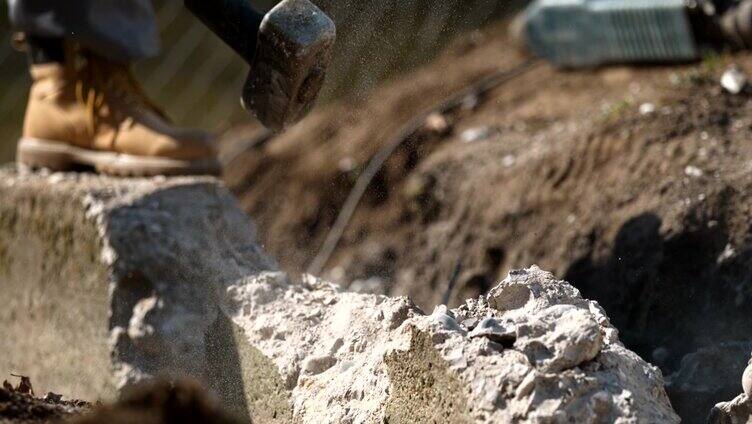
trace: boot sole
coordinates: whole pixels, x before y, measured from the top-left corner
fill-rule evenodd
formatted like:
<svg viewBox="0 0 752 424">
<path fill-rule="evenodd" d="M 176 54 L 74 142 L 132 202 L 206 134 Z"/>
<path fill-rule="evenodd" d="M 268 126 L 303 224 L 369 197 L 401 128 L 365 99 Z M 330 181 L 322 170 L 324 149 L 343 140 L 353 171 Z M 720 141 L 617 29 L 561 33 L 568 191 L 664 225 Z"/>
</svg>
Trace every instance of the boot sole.
<svg viewBox="0 0 752 424">
<path fill-rule="evenodd" d="M 17 162 L 33 168 L 47 168 L 54 171 L 67 171 L 81 165 L 93 167 L 97 172 L 118 176 L 197 175 L 219 175 L 221 171 L 219 163 L 216 159 L 189 161 L 165 158 L 147 157 L 91 150 L 73 146 L 60 142 L 30 138 L 21 138 L 18 144 L 17 153 Z"/>
</svg>

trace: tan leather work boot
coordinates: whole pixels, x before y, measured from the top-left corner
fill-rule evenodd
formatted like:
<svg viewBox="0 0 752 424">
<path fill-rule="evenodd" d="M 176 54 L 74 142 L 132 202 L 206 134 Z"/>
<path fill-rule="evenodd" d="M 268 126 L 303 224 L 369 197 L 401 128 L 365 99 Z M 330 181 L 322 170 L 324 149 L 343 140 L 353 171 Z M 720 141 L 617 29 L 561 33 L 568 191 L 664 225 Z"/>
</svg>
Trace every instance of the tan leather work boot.
<svg viewBox="0 0 752 424">
<path fill-rule="evenodd" d="M 76 165 L 91 165 L 98 171 L 114 175 L 129 176 L 205 174 L 218 174 L 220 169 L 213 146 L 213 137 L 204 131 L 181 129 L 173 126 L 165 116 L 144 94 L 129 68 L 92 55 L 72 52 L 65 64 L 51 63 L 31 66 L 32 83 L 22 136 L 18 146 L 17 159 L 20 163 L 34 167 L 45 167 L 58 171 L 68 170 Z"/>
</svg>

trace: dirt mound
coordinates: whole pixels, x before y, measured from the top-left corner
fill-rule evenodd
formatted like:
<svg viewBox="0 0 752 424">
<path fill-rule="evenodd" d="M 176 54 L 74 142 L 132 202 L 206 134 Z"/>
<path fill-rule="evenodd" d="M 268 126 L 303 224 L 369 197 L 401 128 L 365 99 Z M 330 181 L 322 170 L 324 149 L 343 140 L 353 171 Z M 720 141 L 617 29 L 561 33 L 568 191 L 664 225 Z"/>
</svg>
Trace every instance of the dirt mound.
<svg viewBox="0 0 752 424">
<path fill-rule="evenodd" d="M 312 259 L 359 174 L 372 155 L 414 115 L 433 106 L 447 96 L 472 82 L 505 66 L 512 67 L 522 62 L 523 58 L 508 53 L 496 60 L 489 60 L 488 51 L 504 51 L 507 47 L 504 39 L 492 39 L 477 33 L 454 44 L 448 53 L 439 58 L 435 66 L 419 70 L 408 79 L 396 81 L 371 96 L 375 101 L 336 105 L 326 108 L 271 142 L 267 141 L 267 133 L 256 127 L 237 128 L 226 135 L 220 154 L 225 162 L 225 179 L 241 198 L 242 204 L 267 226 L 264 236 L 268 246 L 289 269 L 303 269 Z M 358 213 L 386 205 L 393 183 L 404 179 L 407 171 L 416 166 L 417 161 L 432 151 L 432 145 L 411 143 L 406 151 L 399 151 L 387 165 L 388 175 L 379 175 L 364 203 L 369 204 Z M 289 208 L 289 199 L 295 199 L 296 208 Z M 355 217 L 360 222 L 369 220 Z M 437 68 L 446 70 L 437 74 Z"/>
<path fill-rule="evenodd" d="M 194 381 L 183 379 L 172 384 L 162 380 L 136 387 L 128 393 L 119 402 L 105 406 L 99 406 L 89 414 L 71 421 L 72 424 L 183 424 L 233 424 L 241 422 L 220 409 L 219 404 L 201 385 Z"/>
<path fill-rule="evenodd" d="M 37 398 L 29 394 L 26 394 L 4 388 L 0 388 L 0 423 L 7 424 L 40 423 L 47 423 L 58 422 L 64 419 L 76 416 L 87 411 L 89 406 L 86 402 L 78 401 L 62 401 L 59 396 L 52 394 L 47 395 L 45 398 Z"/>
<path fill-rule="evenodd" d="M 370 184 L 327 267 L 328 277 L 391 294 L 408 294 L 424 309 L 448 299 L 451 304 L 486 291 L 510 269 L 536 264 L 575 284 L 585 296 L 602 303 L 628 346 L 660 366 L 666 375 L 684 370 L 682 360 L 688 354 L 719 343 L 745 343 L 752 339 L 752 321 L 748 320 L 752 299 L 752 251 L 749 215 L 752 204 L 752 95 L 728 95 L 717 82 L 731 60 L 752 74 L 752 55 L 706 59 L 703 63 L 679 67 L 625 67 L 566 73 L 542 65 L 480 97 L 470 96 L 460 106 L 429 120 L 426 126 L 407 137 Z M 238 131 L 227 139 L 227 172 L 227 180 L 260 227 L 263 244 L 289 271 L 305 270 L 326 238 L 348 194 L 371 157 L 409 120 L 450 93 L 498 69 L 513 69 L 524 60 L 510 49 L 499 27 L 458 43 L 434 64 L 374 92 L 367 103 L 335 107 L 316 115 L 284 135 L 236 152 L 250 142 L 237 142 Z M 687 422 L 701 421 L 713 404 L 739 394 L 738 375 L 724 385 L 695 392 L 686 375 L 676 375 L 684 384 L 669 394 Z M 725 372 L 710 362 L 695 378 Z M 746 363 L 749 354 L 730 360 Z"/>
</svg>

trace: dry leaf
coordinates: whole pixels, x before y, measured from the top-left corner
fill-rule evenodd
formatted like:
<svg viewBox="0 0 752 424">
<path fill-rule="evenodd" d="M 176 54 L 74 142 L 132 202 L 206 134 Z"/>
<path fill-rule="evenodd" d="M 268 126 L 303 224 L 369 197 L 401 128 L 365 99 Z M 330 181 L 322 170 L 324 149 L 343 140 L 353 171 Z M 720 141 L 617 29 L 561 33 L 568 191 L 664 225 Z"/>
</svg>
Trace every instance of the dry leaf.
<svg viewBox="0 0 752 424">
<path fill-rule="evenodd" d="M 27 376 L 11 374 L 12 376 L 20 378 L 21 380 L 19 384 L 15 390 L 20 393 L 34 395 L 34 393 L 30 378 Z"/>
</svg>

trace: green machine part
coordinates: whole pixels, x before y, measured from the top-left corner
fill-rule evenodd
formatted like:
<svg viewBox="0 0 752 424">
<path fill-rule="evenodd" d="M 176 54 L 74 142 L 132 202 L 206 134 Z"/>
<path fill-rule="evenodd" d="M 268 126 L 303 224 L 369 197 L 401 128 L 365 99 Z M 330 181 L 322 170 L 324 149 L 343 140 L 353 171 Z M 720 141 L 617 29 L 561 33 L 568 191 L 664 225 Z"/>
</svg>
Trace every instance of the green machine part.
<svg viewBox="0 0 752 424">
<path fill-rule="evenodd" d="M 612 63 L 659 62 L 684 62 L 698 59 L 699 53 L 692 31 L 692 27 L 684 0 L 536 0 L 525 10 L 523 36 L 528 46 L 534 53 L 561 67 L 590 67 Z"/>
</svg>

